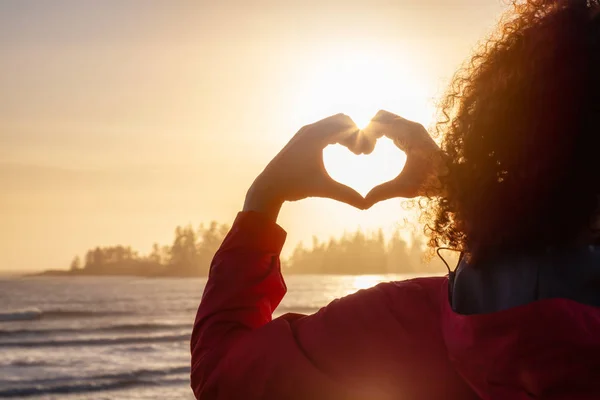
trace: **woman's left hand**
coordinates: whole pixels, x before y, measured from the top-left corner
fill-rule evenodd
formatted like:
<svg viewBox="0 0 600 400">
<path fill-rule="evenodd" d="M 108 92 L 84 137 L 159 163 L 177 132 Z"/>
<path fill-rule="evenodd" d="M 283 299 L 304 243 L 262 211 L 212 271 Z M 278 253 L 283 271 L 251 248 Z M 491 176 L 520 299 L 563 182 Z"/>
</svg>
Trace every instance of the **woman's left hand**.
<svg viewBox="0 0 600 400">
<path fill-rule="evenodd" d="M 360 209 L 366 208 L 365 199 L 355 190 L 332 179 L 326 171 L 323 160 L 323 149 L 329 145 L 338 143 L 343 145 L 356 154 L 372 151 L 372 145 L 362 135 L 359 129 L 349 116 L 342 114 L 338 114 L 310 125 L 304 126 L 297 133 L 256 179 L 247 194 L 244 211 L 256 211 L 264 213 L 275 221 L 282 204 L 286 201 L 295 201 L 310 197 L 330 198 L 353 206 Z"/>
<path fill-rule="evenodd" d="M 406 153 L 407 157 L 405 167 L 397 177 L 372 189 L 366 196 L 366 203 L 368 207 L 382 201 L 397 197 L 412 198 L 419 196 L 439 196 L 442 192 L 440 177 L 448 173 L 445 163 L 445 155 L 435 142 L 426 129 L 419 123 L 407 120 L 397 115 L 381 110 L 377 114 L 363 131 L 373 141 L 384 135 L 393 140 L 397 147 Z"/>
</svg>

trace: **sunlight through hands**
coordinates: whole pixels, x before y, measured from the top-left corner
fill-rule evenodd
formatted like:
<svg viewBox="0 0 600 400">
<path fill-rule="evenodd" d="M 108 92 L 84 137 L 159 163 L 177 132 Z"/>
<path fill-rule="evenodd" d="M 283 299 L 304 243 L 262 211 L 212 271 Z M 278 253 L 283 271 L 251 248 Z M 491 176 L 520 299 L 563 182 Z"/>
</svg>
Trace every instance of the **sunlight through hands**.
<svg viewBox="0 0 600 400">
<path fill-rule="evenodd" d="M 406 162 L 406 154 L 399 149 L 394 145 L 393 141 L 387 138 L 380 138 L 377 143 L 374 151 L 369 155 L 356 155 L 345 147 L 339 144 L 328 146 L 323 152 L 323 159 L 326 170 L 333 179 L 337 181 L 353 188 L 359 193 L 364 196 L 373 188 L 380 184 L 387 182 L 397 177 L 402 170 Z"/>
</svg>

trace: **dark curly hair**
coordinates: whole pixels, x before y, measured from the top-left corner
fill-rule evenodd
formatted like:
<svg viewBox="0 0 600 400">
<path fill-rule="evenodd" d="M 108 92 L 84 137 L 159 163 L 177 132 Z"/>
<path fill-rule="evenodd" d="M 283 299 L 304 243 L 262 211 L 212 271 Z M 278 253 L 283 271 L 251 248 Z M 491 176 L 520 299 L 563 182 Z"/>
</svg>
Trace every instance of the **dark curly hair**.
<svg viewBox="0 0 600 400">
<path fill-rule="evenodd" d="M 439 199 L 430 199 L 428 232 L 431 247 L 450 247 L 464 252 L 471 257 L 485 258 L 513 252 L 530 252 L 556 246 L 563 246 L 579 242 L 583 232 L 590 232 L 591 222 L 598 214 L 598 196 L 600 192 L 600 15 L 600 0 L 528 0 L 512 2 L 509 10 L 500 21 L 498 29 L 455 76 L 449 91 L 440 108 L 442 117 L 437 125 L 437 132 L 443 137 L 442 147 L 448 156 L 448 174 L 442 179 L 445 195 Z"/>
</svg>

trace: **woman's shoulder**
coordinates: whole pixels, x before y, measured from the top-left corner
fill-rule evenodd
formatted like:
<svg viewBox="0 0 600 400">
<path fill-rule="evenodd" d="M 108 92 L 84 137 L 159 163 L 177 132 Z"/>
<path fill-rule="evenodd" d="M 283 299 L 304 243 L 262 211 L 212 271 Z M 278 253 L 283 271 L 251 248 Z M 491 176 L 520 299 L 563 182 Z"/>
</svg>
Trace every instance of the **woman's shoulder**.
<svg viewBox="0 0 600 400">
<path fill-rule="evenodd" d="M 440 291 L 446 287 L 448 280 L 448 275 L 443 276 L 437 276 L 419 277 L 398 281 L 386 282 L 378 285 L 382 290 L 389 291 L 398 295 L 420 295 L 429 296 L 434 295 L 437 299 Z"/>
<path fill-rule="evenodd" d="M 417 312 L 426 312 L 438 315 L 441 311 L 441 296 L 447 296 L 447 290 L 448 276 L 432 276 L 430 277 L 421 277 L 398 281 L 381 283 L 374 288 L 386 297 L 389 309 L 405 315 L 410 310 Z"/>
</svg>

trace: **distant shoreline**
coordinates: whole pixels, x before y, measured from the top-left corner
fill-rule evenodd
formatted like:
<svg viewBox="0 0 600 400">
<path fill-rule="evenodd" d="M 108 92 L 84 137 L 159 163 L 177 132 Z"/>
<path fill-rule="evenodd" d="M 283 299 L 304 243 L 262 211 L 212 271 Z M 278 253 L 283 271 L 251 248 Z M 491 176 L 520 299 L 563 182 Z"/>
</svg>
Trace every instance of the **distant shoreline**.
<svg viewBox="0 0 600 400">
<path fill-rule="evenodd" d="M 44 271 L 26 274 L 21 274 L 21 277 L 135 277 L 158 278 L 199 278 L 206 277 L 206 275 L 196 274 L 192 275 L 170 274 L 166 272 L 150 273 L 138 273 L 125 271 L 119 272 L 105 272 L 105 273 L 96 271 L 92 272 L 89 272 L 84 269 L 75 271 L 69 270 L 46 270 Z"/>
<path fill-rule="evenodd" d="M 18 273 L 0 274 L 0 278 L 4 277 L 9 278 L 13 277 L 22 278 L 55 277 L 109 277 L 107 278 L 124 277 L 151 278 L 207 278 L 207 275 L 169 275 L 165 274 L 161 275 L 152 275 L 148 274 L 144 275 L 140 274 L 105 274 L 79 273 L 67 270 L 48 270 L 34 273 Z M 283 271 L 285 276 L 353 276 L 376 275 L 404 275 L 409 274 L 419 276 L 422 274 L 430 274 L 433 272 L 423 272 L 420 274 L 416 272 L 410 273 L 386 272 L 377 273 L 369 272 L 352 274 L 348 273 L 302 273 L 287 271 Z"/>
</svg>

